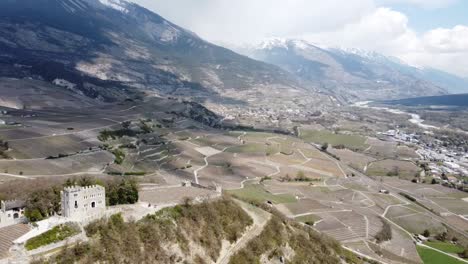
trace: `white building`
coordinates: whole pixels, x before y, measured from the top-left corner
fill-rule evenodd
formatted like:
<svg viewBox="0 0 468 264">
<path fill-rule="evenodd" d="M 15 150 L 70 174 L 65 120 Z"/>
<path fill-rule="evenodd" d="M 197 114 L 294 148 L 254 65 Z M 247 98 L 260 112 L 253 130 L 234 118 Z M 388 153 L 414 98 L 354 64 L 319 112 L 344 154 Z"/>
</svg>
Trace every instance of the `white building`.
<svg viewBox="0 0 468 264">
<path fill-rule="evenodd" d="M 68 218 L 73 221 L 84 222 L 89 222 L 100 218 L 104 216 L 106 209 L 105 187 L 96 185 L 95 186 L 79 187 L 80 186 L 66 187 L 61 193 L 61 204 L 62 216 Z"/>
<path fill-rule="evenodd" d="M 1 201 L 0 216 L 0 228 L 21 223 L 25 223 L 27 220 L 25 216 L 24 217 L 25 203 L 22 201 L 15 200 L 13 201 Z"/>
</svg>

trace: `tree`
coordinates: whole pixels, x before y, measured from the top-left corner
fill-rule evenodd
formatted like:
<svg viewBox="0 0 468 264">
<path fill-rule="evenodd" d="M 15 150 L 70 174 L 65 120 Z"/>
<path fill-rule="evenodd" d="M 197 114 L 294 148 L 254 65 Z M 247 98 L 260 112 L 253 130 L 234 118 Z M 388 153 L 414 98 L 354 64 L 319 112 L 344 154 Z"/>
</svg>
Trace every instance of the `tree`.
<svg viewBox="0 0 468 264">
<path fill-rule="evenodd" d="M 38 209 L 34 209 L 30 210 L 31 209 L 26 209 L 25 212 L 25 216 L 30 220 L 28 221 L 35 222 L 40 221 L 44 219 L 44 218 L 41 213 Z"/>
<path fill-rule="evenodd" d="M 381 218 L 383 225 L 382 229 L 377 233 L 375 237 L 377 241 L 377 243 L 382 243 L 380 242 L 388 241 L 392 239 L 392 230 L 390 225 L 385 219 Z"/>
<path fill-rule="evenodd" d="M 438 240 L 444 242 L 447 240 L 447 234 L 448 236 L 447 232 L 443 232 L 439 234 L 436 236 L 437 241 Z"/>
<path fill-rule="evenodd" d="M 323 151 L 327 151 L 329 146 L 329 145 L 326 141 L 323 145 L 322 143 L 321 150 Z"/>
<path fill-rule="evenodd" d="M 129 121 L 125 121 L 123 122 L 122 123 L 122 127 L 125 129 L 129 129 L 129 128 L 131 124 L 131 122 Z"/>
<path fill-rule="evenodd" d="M 431 184 L 437 184 L 438 183 L 436 179 L 433 178 L 431 182 Z"/>
<path fill-rule="evenodd" d="M 422 235 L 427 238 L 430 237 L 430 231 L 426 229 L 426 231 L 425 229 Z"/>
<path fill-rule="evenodd" d="M 123 179 L 118 183 L 114 182 L 107 186 L 108 200 L 109 205 L 128 204 L 133 204 L 137 202 L 139 198 L 138 189 L 138 185 L 136 181 L 132 179 Z"/>
</svg>

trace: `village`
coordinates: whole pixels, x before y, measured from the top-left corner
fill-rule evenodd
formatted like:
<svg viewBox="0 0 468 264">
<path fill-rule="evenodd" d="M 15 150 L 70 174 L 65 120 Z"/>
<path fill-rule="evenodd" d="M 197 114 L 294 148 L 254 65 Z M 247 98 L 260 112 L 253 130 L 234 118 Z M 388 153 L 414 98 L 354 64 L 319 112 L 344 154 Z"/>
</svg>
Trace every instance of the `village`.
<svg viewBox="0 0 468 264">
<path fill-rule="evenodd" d="M 398 142 L 402 144 L 416 146 L 417 148 L 416 152 L 420 157 L 418 161 L 420 164 L 424 164 L 424 176 L 430 176 L 442 185 L 466 191 L 468 191 L 468 153 L 459 148 L 451 147 L 439 140 L 433 140 L 430 144 L 421 140 L 421 135 L 413 133 L 406 133 L 398 129 L 394 130 L 389 130 L 380 134 L 391 140 Z M 432 133 L 427 131 L 424 133 Z"/>
</svg>

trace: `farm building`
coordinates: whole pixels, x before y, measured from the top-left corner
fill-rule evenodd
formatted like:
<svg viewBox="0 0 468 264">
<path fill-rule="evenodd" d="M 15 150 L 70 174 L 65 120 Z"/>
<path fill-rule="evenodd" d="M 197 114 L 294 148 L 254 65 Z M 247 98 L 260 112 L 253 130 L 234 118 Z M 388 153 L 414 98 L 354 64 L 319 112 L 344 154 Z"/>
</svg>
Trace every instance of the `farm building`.
<svg viewBox="0 0 468 264">
<path fill-rule="evenodd" d="M 26 219 L 24 215 L 25 203 L 25 202 L 17 200 L 13 200 L 15 201 L 1 201 L 0 218 L 0 227 L 4 227 L 17 224 L 26 222 Z"/>
</svg>

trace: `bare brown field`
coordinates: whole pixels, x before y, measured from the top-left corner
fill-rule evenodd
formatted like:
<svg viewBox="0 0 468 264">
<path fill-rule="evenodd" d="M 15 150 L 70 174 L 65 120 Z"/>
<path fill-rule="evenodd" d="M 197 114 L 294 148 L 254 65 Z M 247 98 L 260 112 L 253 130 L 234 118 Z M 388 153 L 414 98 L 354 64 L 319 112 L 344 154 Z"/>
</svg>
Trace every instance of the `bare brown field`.
<svg viewBox="0 0 468 264">
<path fill-rule="evenodd" d="M 414 149 L 407 146 L 398 146 L 397 148 L 397 152 L 398 158 L 403 159 L 403 158 L 418 159 L 419 157 L 420 156 L 416 153 Z"/>
<path fill-rule="evenodd" d="M 431 231 L 431 233 L 437 234 L 442 232 L 446 230 L 444 226 L 440 221 L 436 220 L 425 214 L 419 213 L 404 215 L 399 217 L 389 218 L 393 221 L 402 227 L 409 232 L 415 234 L 421 234 L 426 229 Z"/>
<path fill-rule="evenodd" d="M 460 199 L 454 198 L 437 198 L 433 197 L 429 199 L 434 202 L 440 206 L 440 207 L 444 208 L 453 213 L 461 215 L 468 215 L 468 203 Z"/>
<path fill-rule="evenodd" d="M 409 208 L 405 206 L 394 206 L 387 211 L 386 217 L 391 218 L 397 218 L 410 215 L 417 214 L 421 213 L 421 212 L 413 210 L 412 208 Z"/>
<path fill-rule="evenodd" d="M 199 197 L 205 197 L 209 195 L 217 194 L 214 191 L 210 190 L 192 187 L 174 187 L 172 188 L 164 188 L 152 190 L 146 190 L 140 191 L 139 195 L 140 197 L 140 201 L 149 203 L 152 205 L 158 205 L 170 203 L 178 203 L 183 202 L 184 198 L 189 198 L 193 199 Z"/>
<path fill-rule="evenodd" d="M 344 176 L 342 171 L 340 169 L 336 163 L 330 160 L 318 160 L 312 159 L 312 160 L 302 165 L 303 166 L 307 167 L 321 171 L 324 171 L 330 173 L 334 176 L 336 176 L 340 177 Z"/>
<path fill-rule="evenodd" d="M 27 129 L 28 128 L 13 128 L 15 129 L 1 130 L 0 131 L 0 139 L 8 141 L 11 140 L 21 139 L 28 138 L 43 136 L 44 135 Z"/>
<path fill-rule="evenodd" d="M 397 156 L 397 143 L 393 142 L 384 141 L 374 138 L 368 138 L 366 142 L 369 146 L 365 151 L 365 152 L 374 157 L 391 158 L 396 158 Z"/>
<path fill-rule="evenodd" d="M 277 206 L 279 207 L 283 207 L 287 210 L 279 210 L 281 211 L 285 211 L 289 212 L 289 215 L 294 215 L 292 216 L 303 214 L 312 213 L 323 212 L 331 209 L 331 207 L 330 206 L 326 206 L 315 200 L 309 199 L 300 199 L 295 203 L 291 203 L 280 205 Z"/>
<path fill-rule="evenodd" d="M 383 209 L 385 209 L 387 206 L 394 205 L 402 204 L 402 202 L 398 199 L 391 195 L 385 194 L 376 193 L 372 194 L 365 194 L 369 196 L 370 196 L 373 201 Z"/>
<path fill-rule="evenodd" d="M 104 169 L 106 165 L 112 162 L 114 158 L 109 152 L 102 151 L 92 153 L 79 155 L 57 159 L 46 159 L 24 160 L 0 160 L 0 172 L 19 175 L 20 174 L 27 176 L 28 175 L 42 175 L 40 176 L 80 173 L 100 172 Z"/>
<path fill-rule="evenodd" d="M 365 166 L 370 163 L 376 160 L 375 159 L 375 158 L 359 153 L 346 149 L 337 149 L 331 148 L 333 149 L 329 150 L 331 153 L 339 157 L 341 161 L 347 164 L 347 165 L 360 171 L 363 171 Z"/>
<path fill-rule="evenodd" d="M 277 154 L 275 155 L 269 156 L 268 159 L 275 163 L 277 163 L 283 166 L 293 165 L 296 164 L 300 164 L 304 162 L 305 161 L 303 157 L 295 153 L 292 155 Z"/>
<path fill-rule="evenodd" d="M 385 176 L 390 173 L 397 171 L 398 175 L 394 175 L 406 179 L 410 180 L 414 178 L 416 174 L 420 172 L 420 168 L 411 162 L 407 161 L 404 161 L 387 159 L 386 160 L 378 161 L 374 162 L 369 165 L 367 170 L 367 174 L 374 176 Z"/>
<path fill-rule="evenodd" d="M 443 217 L 446 219 L 448 223 L 460 229 L 461 230 L 468 230 L 468 220 L 457 215 L 451 215 Z"/>
<path fill-rule="evenodd" d="M 309 144 L 308 148 L 301 148 L 301 150 L 307 158 L 315 159 L 320 160 L 329 160 L 326 156 L 325 154 L 324 154 L 320 151 L 314 148 L 309 148 L 311 147 Z"/>
<path fill-rule="evenodd" d="M 56 136 L 41 138 L 20 140 L 18 141 L 10 141 L 9 144 L 13 151 L 9 153 L 12 157 L 19 158 L 45 158 L 49 156 L 56 156 L 60 154 L 70 154 L 85 150 L 89 148 L 95 147 L 98 145 L 84 141 L 82 138 L 72 135 L 65 135 L 63 136 Z"/>
</svg>

